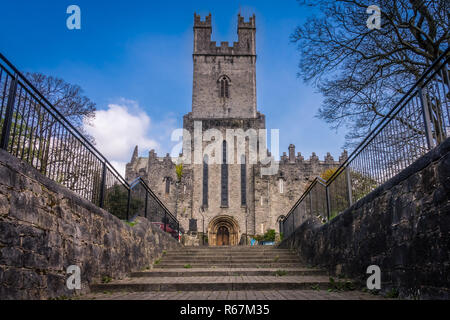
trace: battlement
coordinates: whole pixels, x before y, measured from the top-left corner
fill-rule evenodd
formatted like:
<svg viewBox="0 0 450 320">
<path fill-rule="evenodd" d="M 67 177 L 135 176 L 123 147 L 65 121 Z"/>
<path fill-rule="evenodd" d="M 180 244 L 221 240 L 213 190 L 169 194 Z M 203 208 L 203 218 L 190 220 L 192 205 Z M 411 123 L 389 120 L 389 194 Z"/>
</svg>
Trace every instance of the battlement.
<svg viewBox="0 0 450 320">
<path fill-rule="evenodd" d="M 340 164 L 344 162 L 347 158 L 348 154 L 346 150 L 339 156 L 339 161 L 335 161 L 333 157 L 330 153 L 327 153 L 322 162 L 319 158 L 314 151 L 309 159 L 305 161 L 304 157 L 303 157 L 299 151 L 295 156 L 295 145 L 291 144 L 289 147 L 289 152 L 283 152 L 280 161 L 282 163 L 303 163 L 303 162 L 307 163 L 330 164 Z"/>
<path fill-rule="evenodd" d="M 245 22 L 244 16 L 243 18 L 239 13 L 238 18 L 238 29 L 241 28 L 245 28 L 256 29 L 256 19 L 254 14 L 252 15 L 254 16 L 250 17 L 248 22 Z"/>
<path fill-rule="evenodd" d="M 211 13 L 209 13 L 209 15 L 205 17 L 205 20 L 202 20 L 200 15 L 197 15 L 195 12 L 194 14 L 194 28 L 210 28 L 212 27 L 211 20 Z"/>
<path fill-rule="evenodd" d="M 211 23 L 211 14 L 205 17 L 205 20 L 202 20 L 200 15 L 194 14 L 194 55 L 252 55 L 252 56 L 256 55 L 255 46 L 255 34 L 256 30 L 255 19 L 255 15 L 249 18 L 248 22 L 245 21 L 244 17 L 238 15 L 238 25 L 237 29 L 238 37 L 238 42 L 233 42 L 233 45 L 226 41 L 220 42 L 220 46 L 217 45 L 216 41 L 211 41 L 212 28 Z"/>
</svg>

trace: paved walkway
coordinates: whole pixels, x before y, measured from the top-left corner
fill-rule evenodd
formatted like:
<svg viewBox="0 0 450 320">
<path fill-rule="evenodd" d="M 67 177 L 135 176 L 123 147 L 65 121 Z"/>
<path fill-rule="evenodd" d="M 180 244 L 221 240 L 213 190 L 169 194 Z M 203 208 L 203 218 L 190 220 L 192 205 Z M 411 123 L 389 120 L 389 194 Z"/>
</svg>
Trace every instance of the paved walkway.
<svg viewBox="0 0 450 320">
<path fill-rule="evenodd" d="M 267 300 L 348 300 L 377 300 L 384 299 L 383 297 L 357 291 L 329 292 L 325 290 L 276 290 L 274 291 L 205 291 L 165 292 L 111 292 L 90 294 L 80 297 L 81 300 Z"/>
<path fill-rule="evenodd" d="M 125 300 L 327 300 L 331 299 L 344 300 L 378 299 L 382 298 L 368 293 L 353 291 L 329 291 L 338 288 L 349 288 L 352 281 L 336 280 L 332 284 L 327 273 L 323 270 L 308 267 L 301 263 L 298 256 L 288 250 L 261 246 L 259 247 L 198 248 L 185 248 L 169 252 L 161 259 L 157 260 L 150 270 L 145 270 L 138 272 L 132 272 L 126 279 L 91 285 L 92 294 L 80 298 L 82 299 Z"/>
</svg>

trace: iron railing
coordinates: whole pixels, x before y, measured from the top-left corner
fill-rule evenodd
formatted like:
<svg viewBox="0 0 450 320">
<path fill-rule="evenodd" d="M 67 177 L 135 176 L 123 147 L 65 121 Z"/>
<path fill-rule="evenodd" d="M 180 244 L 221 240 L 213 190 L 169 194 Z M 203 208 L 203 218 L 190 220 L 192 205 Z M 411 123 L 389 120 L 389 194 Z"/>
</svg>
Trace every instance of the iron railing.
<svg viewBox="0 0 450 320">
<path fill-rule="evenodd" d="M 153 223 L 160 225 L 162 229 L 171 233 L 174 237 L 179 238 L 179 224 L 177 220 L 145 183 L 142 179 L 137 179 L 131 185 L 122 177 L 110 163 L 76 127 L 67 120 L 8 60 L 0 52 L 0 147 L 16 157 L 30 164 L 44 175 L 68 188 L 84 198 L 122 219 L 127 221 L 141 213 Z"/>
<path fill-rule="evenodd" d="M 424 72 L 421 77 L 357 147 L 347 159 L 335 170 L 330 178 L 326 181 L 318 177 L 311 184 L 292 208 L 280 224 L 280 231 L 287 237 L 310 216 L 318 216 L 325 222 L 330 220 L 359 200 L 406 168 L 423 155 L 450 136 L 450 105 L 449 72 L 448 63 L 450 59 L 449 48 Z"/>
</svg>

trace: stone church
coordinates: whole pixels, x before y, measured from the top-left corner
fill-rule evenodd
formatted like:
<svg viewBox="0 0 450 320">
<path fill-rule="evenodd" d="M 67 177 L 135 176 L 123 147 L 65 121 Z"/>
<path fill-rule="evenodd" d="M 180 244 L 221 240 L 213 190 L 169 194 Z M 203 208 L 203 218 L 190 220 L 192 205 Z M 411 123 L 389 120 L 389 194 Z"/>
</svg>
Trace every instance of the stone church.
<svg viewBox="0 0 450 320">
<path fill-rule="evenodd" d="M 249 140 L 247 136 L 245 143 L 247 147 L 242 155 L 237 154 L 236 145 L 228 140 L 223 140 L 221 154 L 216 156 L 224 160 L 220 163 L 212 163 L 201 153 L 202 162 L 184 162 L 181 178 L 176 172 L 176 162 L 168 155 L 159 158 L 153 149 L 149 153 L 148 158 L 139 157 L 137 146 L 126 168 L 126 178 L 129 182 L 140 175 L 177 218 L 185 234 L 183 239 L 187 245 L 201 245 L 203 234 L 209 246 L 224 245 L 236 245 L 246 243 L 249 236 L 263 234 L 270 229 L 279 230 L 279 222 L 295 203 L 312 180 L 327 169 L 336 167 L 345 159 L 345 152 L 337 162 L 328 154 L 322 162 L 314 153 L 307 161 L 300 153 L 295 154 L 295 145 L 289 145 L 288 155 L 284 152 L 282 158 L 276 160 L 277 169 L 275 173 L 265 175 L 262 169 L 266 164 L 249 162 L 250 153 Z M 247 21 L 239 15 L 237 28 L 238 40 L 231 45 L 227 42 L 221 42 L 220 46 L 211 40 L 212 29 L 210 13 L 203 21 L 199 15 L 194 14 L 193 82 L 192 111 L 183 117 L 183 153 L 179 159 L 187 153 L 196 153 L 191 142 L 196 130 L 200 130 L 200 136 L 213 129 L 224 137 L 229 129 L 241 129 L 246 132 L 265 129 L 265 116 L 258 111 L 256 96 L 256 24 L 254 15 Z M 258 151 L 262 149 L 270 157 L 265 143 L 258 142 L 257 147 Z M 200 141 L 200 145 L 206 150 L 208 144 L 204 136 Z"/>
</svg>

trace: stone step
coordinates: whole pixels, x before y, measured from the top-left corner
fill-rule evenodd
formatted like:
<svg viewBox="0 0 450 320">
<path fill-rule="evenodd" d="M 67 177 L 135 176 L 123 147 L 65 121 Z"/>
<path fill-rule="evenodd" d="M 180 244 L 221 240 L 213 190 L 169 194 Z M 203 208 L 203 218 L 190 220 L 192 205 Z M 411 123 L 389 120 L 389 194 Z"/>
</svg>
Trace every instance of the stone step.
<svg viewBox="0 0 450 320">
<path fill-rule="evenodd" d="M 266 251 L 271 252 L 292 252 L 291 250 L 287 249 L 268 248 L 250 247 L 224 247 L 226 248 L 218 247 L 207 247 L 203 248 L 197 247 L 193 247 L 191 248 L 187 248 L 172 250 L 169 252 L 228 252 L 262 252 Z"/>
<path fill-rule="evenodd" d="M 178 263 L 162 262 L 153 266 L 156 269 L 163 268 L 167 269 L 168 268 L 185 268 L 186 265 L 190 265 L 191 268 L 259 268 L 290 268 L 288 267 L 295 268 L 300 268 L 305 266 L 300 263 L 287 263 L 275 262 L 253 263 L 237 262 L 223 263 L 225 262 L 217 263 Z"/>
<path fill-rule="evenodd" d="M 189 255 L 201 256 L 202 255 L 208 256 L 215 255 L 223 255 L 227 256 L 232 255 L 242 256 L 265 255 L 293 255 L 298 256 L 294 253 L 286 252 L 270 251 L 248 252 L 238 252 L 222 251 L 224 252 L 218 251 L 200 251 L 196 252 L 173 252 L 165 254 L 166 256 Z"/>
<path fill-rule="evenodd" d="M 236 268 L 232 269 L 210 269 L 206 270 L 190 269 L 164 269 L 154 270 L 135 272 L 131 273 L 130 277 L 135 278 L 160 277 L 192 277 L 215 276 L 290 276 L 321 275 L 326 276 L 328 274 L 324 271 L 319 269 L 301 268 L 293 268 L 279 269 L 275 268 L 253 269 L 249 268 L 245 269 Z"/>
<path fill-rule="evenodd" d="M 258 258 L 259 257 L 237 258 L 220 257 L 202 258 L 196 258 L 192 257 L 190 258 L 174 258 L 168 259 L 164 258 L 158 263 L 179 263 L 177 264 L 183 263 L 187 264 L 188 263 L 254 263 L 256 264 L 277 262 L 282 263 L 299 263 L 299 259 L 293 258 L 268 258 L 264 257 Z"/>
<path fill-rule="evenodd" d="M 277 256 L 281 258 L 282 257 L 287 257 L 291 258 L 294 257 L 298 258 L 298 256 L 294 254 L 286 253 L 250 253 L 252 254 L 244 253 L 226 253 L 220 254 L 222 253 L 213 252 L 215 253 L 198 253 L 192 254 L 178 253 L 176 254 L 172 253 L 168 253 L 163 256 L 165 258 L 169 258 L 176 257 L 183 258 L 196 257 L 200 258 L 221 257 L 240 257 L 244 258 L 249 257 L 275 257 Z"/>
<path fill-rule="evenodd" d="M 322 276 L 240 276 L 206 277 L 190 277 L 132 278 L 116 281 L 106 284 L 96 284 L 91 286 L 91 291 L 96 292 L 109 291 L 107 292 L 122 291 L 142 292 L 149 291 L 216 291 L 220 290 L 227 291 L 252 290 L 287 290 L 320 289 L 327 290 L 330 285 L 328 277 Z"/>
</svg>

